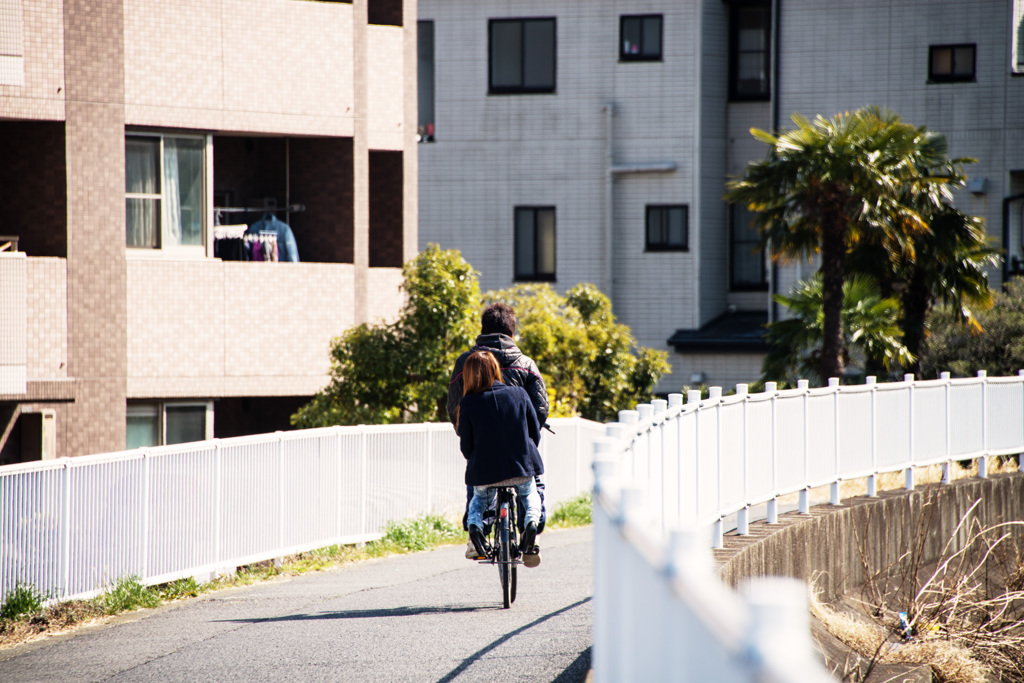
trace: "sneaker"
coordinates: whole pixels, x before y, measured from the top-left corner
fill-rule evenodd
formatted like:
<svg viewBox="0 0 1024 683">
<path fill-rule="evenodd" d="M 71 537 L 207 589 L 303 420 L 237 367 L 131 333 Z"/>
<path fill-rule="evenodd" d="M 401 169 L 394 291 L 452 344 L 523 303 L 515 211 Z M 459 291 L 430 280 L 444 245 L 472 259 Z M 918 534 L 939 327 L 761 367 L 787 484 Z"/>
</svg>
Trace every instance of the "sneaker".
<svg viewBox="0 0 1024 683">
<path fill-rule="evenodd" d="M 537 545 L 533 545 L 528 552 L 524 552 L 522 561 L 525 566 L 529 568 L 536 568 L 541 562 L 540 548 Z"/>
<path fill-rule="evenodd" d="M 485 559 L 480 556 L 475 547 L 471 539 L 467 543 L 465 554 L 466 559 L 474 560 Z"/>
<path fill-rule="evenodd" d="M 520 547 L 530 551 L 534 545 L 537 534 L 537 525 L 535 522 L 531 522 L 526 525 L 523 533 L 520 545 Z"/>
<path fill-rule="evenodd" d="M 484 538 L 482 530 L 477 526 L 471 525 L 469 529 L 469 544 L 473 546 L 477 554 L 478 555 L 472 559 L 483 559 L 487 556 L 488 550 L 486 539 Z"/>
</svg>

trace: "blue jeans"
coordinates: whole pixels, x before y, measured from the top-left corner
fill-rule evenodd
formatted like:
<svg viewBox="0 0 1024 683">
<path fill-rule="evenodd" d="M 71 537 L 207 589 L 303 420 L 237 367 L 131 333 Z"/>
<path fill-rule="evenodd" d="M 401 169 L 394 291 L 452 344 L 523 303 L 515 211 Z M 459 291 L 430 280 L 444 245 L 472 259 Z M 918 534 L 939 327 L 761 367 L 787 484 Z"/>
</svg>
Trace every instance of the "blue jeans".
<svg viewBox="0 0 1024 683">
<path fill-rule="evenodd" d="M 515 486 L 519 499 L 524 503 L 525 515 L 524 525 L 531 522 L 538 523 L 540 518 L 541 502 L 533 476 L 527 482 Z M 473 486 L 474 495 L 470 502 L 468 510 L 468 526 L 478 526 L 482 531 L 484 527 L 483 520 L 483 514 L 487 507 L 490 499 L 489 490 L 494 490 L 487 487 L 479 487 Z"/>
</svg>

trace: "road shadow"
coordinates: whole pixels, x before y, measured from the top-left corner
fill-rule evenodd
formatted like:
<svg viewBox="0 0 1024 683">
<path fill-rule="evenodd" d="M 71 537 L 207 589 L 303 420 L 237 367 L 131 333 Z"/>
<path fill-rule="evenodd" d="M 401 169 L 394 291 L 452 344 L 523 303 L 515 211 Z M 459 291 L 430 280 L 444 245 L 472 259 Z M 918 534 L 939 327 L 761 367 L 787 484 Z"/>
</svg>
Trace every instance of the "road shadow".
<svg viewBox="0 0 1024 683">
<path fill-rule="evenodd" d="M 583 683 L 585 682 L 591 668 L 591 652 L 592 648 L 588 648 L 580 653 L 579 657 L 575 660 L 557 677 L 551 683 Z"/>
<path fill-rule="evenodd" d="M 266 623 L 296 621 L 340 619 L 354 619 L 408 617 L 429 614 L 450 614 L 466 612 L 497 611 L 501 609 L 501 605 L 497 606 L 491 603 L 477 605 L 421 606 L 405 606 L 393 608 L 377 609 L 332 611 L 310 614 L 298 614 L 261 618 L 235 619 L 215 620 L 222 623 Z"/>
<path fill-rule="evenodd" d="M 486 654 L 516 636 L 554 617 L 581 606 L 591 601 L 593 597 L 587 597 L 577 602 L 545 615 L 521 627 L 502 636 L 466 658 L 460 665 L 438 680 L 437 683 L 449 683 L 468 669 L 472 664 L 480 659 Z M 589 649 L 571 665 L 556 679 L 563 683 L 568 683 L 583 679 L 563 678 L 580 660 L 585 653 L 587 657 L 587 666 L 589 670 Z"/>
</svg>

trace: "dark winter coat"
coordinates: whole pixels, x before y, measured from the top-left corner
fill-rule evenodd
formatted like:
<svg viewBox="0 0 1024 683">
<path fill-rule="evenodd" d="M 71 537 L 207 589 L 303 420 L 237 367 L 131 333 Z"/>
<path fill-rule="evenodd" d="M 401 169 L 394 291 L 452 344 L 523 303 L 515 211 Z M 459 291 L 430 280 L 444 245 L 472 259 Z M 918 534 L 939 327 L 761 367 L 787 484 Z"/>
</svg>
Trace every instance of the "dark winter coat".
<svg viewBox="0 0 1024 683">
<path fill-rule="evenodd" d="M 517 386 L 525 389 L 535 410 L 537 418 L 541 426 L 546 423 L 549 411 L 549 404 L 544 381 L 535 362 L 520 351 L 511 337 L 503 334 L 478 335 L 475 347 L 464 353 L 457 359 L 452 372 L 448 390 L 447 409 L 450 421 L 455 425 L 458 406 L 463 394 L 462 369 L 466 359 L 471 353 L 480 350 L 488 351 L 495 356 L 501 369 L 503 383 L 510 386 Z"/>
<path fill-rule="evenodd" d="M 534 477 L 544 472 L 543 463 L 537 446 L 540 439 L 540 425 L 528 395 L 524 389 L 495 382 L 489 389 L 463 397 L 460 404 L 458 431 L 461 451 L 467 460 L 465 483 L 472 486 L 482 486 L 517 477 Z"/>
</svg>

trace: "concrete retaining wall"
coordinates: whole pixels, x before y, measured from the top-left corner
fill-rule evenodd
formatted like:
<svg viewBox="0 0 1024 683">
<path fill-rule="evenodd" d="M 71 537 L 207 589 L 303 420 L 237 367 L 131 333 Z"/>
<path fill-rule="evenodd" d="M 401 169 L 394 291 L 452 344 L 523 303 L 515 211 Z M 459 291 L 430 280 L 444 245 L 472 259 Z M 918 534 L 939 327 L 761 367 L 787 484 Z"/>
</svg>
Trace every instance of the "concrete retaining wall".
<svg viewBox="0 0 1024 683">
<path fill-rule="evenodd" d="M 778 524 L 751 523 L 749 536 L 726 535 L 724 549 L 714 551 L 723 581 L 735 587 L 748 577 L 777 575 L 801 578 L 810 583 L 813 579 L 823 601 L 831 601 L 866 582 L 868 567 L 876 571 L 893 563 L 923 537 L 925 541 L 920 551 L 922 565 L 936 560 L 963 517 L 970 511 L 970 523 L 975 530 L 1003 522 L 1024 520 L 1024 473 L 994 475 L 986 479 L 965 479 L 946 485 L 931 485 L 911 491 L 882 492 L 877 498 L 853 498 L 838 506 L 823 505 L 812 508 L 808 516 L 796 512 L 780 515 Z M 958 533 L 957 543 L 963 543 L 969 532 L 967 523 Z M 1024 542 L 1024 527 L 1013 527 L 1018 543 Z"/>
</svg>

